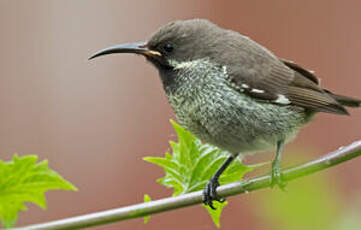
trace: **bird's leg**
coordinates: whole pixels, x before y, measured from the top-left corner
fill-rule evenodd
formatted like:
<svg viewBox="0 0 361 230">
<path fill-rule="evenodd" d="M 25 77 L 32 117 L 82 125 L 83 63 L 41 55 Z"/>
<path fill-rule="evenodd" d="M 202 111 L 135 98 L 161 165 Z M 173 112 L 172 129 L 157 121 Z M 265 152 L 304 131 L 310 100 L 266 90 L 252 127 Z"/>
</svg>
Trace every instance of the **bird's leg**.
<svg viewBox="0 0 361 230">
<path fill-rule="evenodd" d="M 272 163 L 271 180 L 271 187 L 273 187 L 277 184 L 283 191 L 285 189 L 286 183 L 282 181 L 282 176 L 280 164 L 281 162 L 281 157 L 283 149 L 284 141 L 285 140 L 281 140 L 277 142 L 277 149 L 276 156 Z"/>
<path fill-rule="evenodd" d="M 212 177 L 209 181 L 205 187 L 203 191 L 203 195 L 202 199 L 204 204 L 209 206 L 210 208 L 215 209 L 213 205 L 213 201 L 223 202 L 226 200 L 223 198 L 219 197 L 219 196 L 216 191 L 217 187 L 219 186 L 219 182 L 218 180 L 220 176 L 237 156 L 238 155 L 231 155 L 223 164 Z"/>
</svg>

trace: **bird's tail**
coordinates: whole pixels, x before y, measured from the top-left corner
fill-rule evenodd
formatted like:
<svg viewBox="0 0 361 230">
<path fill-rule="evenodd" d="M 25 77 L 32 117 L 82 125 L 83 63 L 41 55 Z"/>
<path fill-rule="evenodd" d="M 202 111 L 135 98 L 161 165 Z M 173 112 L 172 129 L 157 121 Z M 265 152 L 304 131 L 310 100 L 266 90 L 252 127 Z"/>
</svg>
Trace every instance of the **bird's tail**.
<svg viewBox="0 0 361 230">
<path fill-rule="evenodd" d="M 346 96 L 340 95 L 335 94 L 327 90 L 325 90 L 329 95 L 339 103 L 344 106 L 351 107 L 361 107 L 361 100 L 359 99 L 354 98 Z"/>
</svg>

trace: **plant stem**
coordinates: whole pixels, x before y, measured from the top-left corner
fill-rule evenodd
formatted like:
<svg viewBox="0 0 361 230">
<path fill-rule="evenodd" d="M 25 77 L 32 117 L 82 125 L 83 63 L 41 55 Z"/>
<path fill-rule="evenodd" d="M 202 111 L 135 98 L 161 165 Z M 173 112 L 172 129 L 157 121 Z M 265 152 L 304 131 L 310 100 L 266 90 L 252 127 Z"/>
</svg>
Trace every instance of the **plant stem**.
<svg viewBox="0 0 361 230">
<path fill-rule="evenodd" d="M 17 228 L 17 230 L 43 230 L 76 229 L 101 225 L 118 221 L 142 217 L 149 215 L 198 204 L 202 203 L 202 191 L 196 191 L 188 194 L 152 201 L 104 211 L 49 222 L 40 224 Z M 361 139 L 345 147 L 341 147 L 337 150 L 326 155 L 318 159 L 287 169 L 282 172 L 284 181 L 290 181 L 328 168 L 339 164 L 357 157 L 361 155 Z M 268 187 L 270 187 L 270 175 L 266 175 L 242 181 L 228 184 L 219 187 L 217 191 L 220 196 L 225 197 L 248 192 Z"/>
</svg>

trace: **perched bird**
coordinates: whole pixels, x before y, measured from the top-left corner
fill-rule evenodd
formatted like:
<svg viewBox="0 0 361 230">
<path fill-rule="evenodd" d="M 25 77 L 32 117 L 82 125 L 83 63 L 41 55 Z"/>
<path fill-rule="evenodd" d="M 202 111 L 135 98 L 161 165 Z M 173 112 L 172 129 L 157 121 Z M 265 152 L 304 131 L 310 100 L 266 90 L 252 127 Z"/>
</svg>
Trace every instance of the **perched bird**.
<svg viewBox="0 0 361 230">
<path fill-rule="evenodd" d="M 107 54 L 120 53 L 133 53 L 142 55 L 157 68 L 168 100 L 180 124 L 200 139 L 216 146 L 229 152 L 230 156 L 206 185 L 203 194 L 203 202 L 213 208 L 213 201 L 224 201 L 217 193 L 216 189 L 219 185 L 218 180 L 221 174 L 234 159 L 240 154 L 244 155 L 249 153 L 266 150 L 276 150 L 276 156 L 272 164 L 271 181 L 272 185 L 284 186 L 281 177 L 280 161 L 283 145 L 294 138 L 300 127 L 308 123 L 316 112 L 324 112 L 345 115 L 349 114 L 343 106 L 356 107 L 361 107 L 361 100 L 335 94 L 321 87 L 319 81 L 312 72 L 292 62 L 277 57 L 264 47 L 249 38 L 231 30 L 223 29 L 205 19 L 194 19 L 182 21 L 174 21 L 162 27 L 146 42 L 120 44 L 102 50 L 94 54 L 90 59 Z"/>
</svg>

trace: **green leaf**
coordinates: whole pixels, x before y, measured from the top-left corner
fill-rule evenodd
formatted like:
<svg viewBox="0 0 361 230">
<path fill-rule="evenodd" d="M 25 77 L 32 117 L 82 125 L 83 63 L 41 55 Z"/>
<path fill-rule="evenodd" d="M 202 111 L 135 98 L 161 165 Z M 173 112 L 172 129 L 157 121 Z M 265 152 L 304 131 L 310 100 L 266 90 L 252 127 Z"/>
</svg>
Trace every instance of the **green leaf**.
<svg viewBox="0 0 361 230">
<path fill-rule="evenodd" d="M 210 179 L 226 160 L 229 156 L 229 153 L 209 144 L 204 144 L 192 134 L 172 120 L 170 121 L 176 132 L 178 138 L 178 142 L 170 141 L 171 153 L 167 152 L 164 157 L 145 157 L 144 160 L 159 166 L 162 167 L 165 172 L 165 176 L 157 180 L 157 182 L 166 187 L 173 188 L 173 196 L 196 191 L 202 190 Z M 262 165 L 255 165 L 249 166 L 242 164 L 240 160 L 235 160 L 223 173 L 219 180 L 221 184 L 229 183 L 241 180 L 244 174 Z M 220 225 L 220 215 L 227 202 L 221 203 L 215 202 L 214 206 L 218 208 L 214 210 L 206 207 L 207 210 L 215 224 L 218 228 Z"/>
<path fill-rule="evenodd" d="M 213 221 L 217 228 L 220 228 L 220 217 L 223 209 L 228 203 L 228 201 L 224 201 L 223 203 L 217 202 L 214 203 L 214 207 L 217 208 L 214 210 L 208 206 L 207 206 L 203 204 L 202 203 L 203 207 L 205 207 Z"/>
<path fill-rule="evenodd" d="M 41 162 L 37 163 L 37 155 L 31 155 L 19 157 L 15 154 L 12 161 L 6 162 L 0 161 L 0 219 L 4 227 L 7 228 L 13 227 L 17 219 L 18 213 L 27 209 L 25 203 L 26 202 L 32 202 L 44 209 L 46 209 L 46 200 L 43 192 L 50 190 L 58 189 L 65 190 L 77 190 L 72 184 L 64 179 L 54 171 L 48 168 L 48 162 L 45 160 Z"/>
<path fill-rule="evenodd" d="M 147 203 L 145 202 L 150 202 L 151 200 L 150 196 L 148 194 L 144 194 L 144 202 Z M 144 216 L 144 224 L 147 224 L 150 218 L 150 215 L 146 216 Z"/>
</svg>

